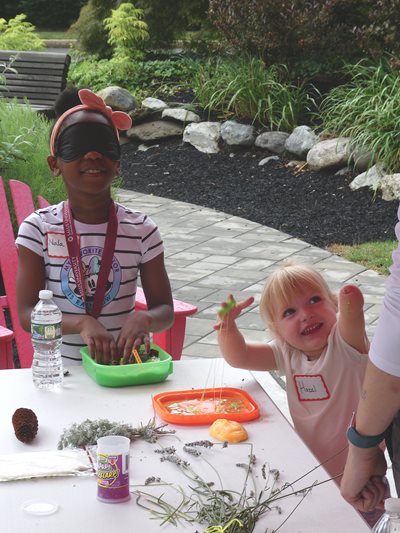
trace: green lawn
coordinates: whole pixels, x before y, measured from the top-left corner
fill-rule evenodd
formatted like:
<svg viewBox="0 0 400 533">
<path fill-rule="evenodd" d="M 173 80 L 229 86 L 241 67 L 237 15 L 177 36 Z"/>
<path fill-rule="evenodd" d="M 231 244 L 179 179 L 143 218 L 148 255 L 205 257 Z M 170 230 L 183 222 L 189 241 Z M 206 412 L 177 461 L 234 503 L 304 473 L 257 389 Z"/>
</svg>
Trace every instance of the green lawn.
<svg viewBox="0 0 400 533">
<path fill-rule="evenodd" d="M 334 244 L 327 247 L 329 251 L 337 255 L 341 256 L 350 261 L 364 265 L 368 268 L 376 271 L 385 275 L 389 274 L 389 268 L 392 263 L 391 254 L 397 246 L 398 242 L 394 240 L 387 240 L 389 241 L 377 242 L 371 242 L 353 246 L 347 245 Z"/>
<path fill-rule="evenodd" d="M 49 40 L 62 39 L 72 39 L 74 38 L 73 34 L 69 33 L 66 32 L 68 31 L 40 31 L 38 30 L 37 32 L 40 38 L 46 40 L 51 39 Z"/>
</svg>

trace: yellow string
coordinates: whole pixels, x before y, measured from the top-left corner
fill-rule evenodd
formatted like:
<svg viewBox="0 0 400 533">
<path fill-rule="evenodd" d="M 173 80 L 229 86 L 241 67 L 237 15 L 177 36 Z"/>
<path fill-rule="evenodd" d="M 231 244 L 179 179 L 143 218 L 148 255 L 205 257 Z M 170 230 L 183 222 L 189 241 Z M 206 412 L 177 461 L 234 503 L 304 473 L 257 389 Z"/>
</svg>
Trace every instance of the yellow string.
<svg viewBox="0 0 400 533">
<path fill-rule="evenodd" d="M 225 533 L 228 529 L 229 528 L 235 524 L 238 524 L 241 528 L 243 527 L 243 523 L 239 520 L 236 518 L 234 518 L 228 522 L 225 526 L 217 525 L 219 526 L 209 526 L 205 531 L 205 533 Z"/>
</svg>

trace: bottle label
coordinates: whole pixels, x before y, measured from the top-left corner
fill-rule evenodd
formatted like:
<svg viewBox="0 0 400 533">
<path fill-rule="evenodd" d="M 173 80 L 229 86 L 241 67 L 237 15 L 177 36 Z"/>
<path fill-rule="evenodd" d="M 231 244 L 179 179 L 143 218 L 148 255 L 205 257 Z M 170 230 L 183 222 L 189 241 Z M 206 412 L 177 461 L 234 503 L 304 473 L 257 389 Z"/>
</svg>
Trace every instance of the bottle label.
<svg viewBox="0 0 400 533">
<path fill-rule="evenodd" d="M 31 329 L 32 339 L 38 341 L 56 340 L 61 338 L 61 322 L 57 323 L 49 324 L 38 324 L 31 322 Z"/>
</svg>

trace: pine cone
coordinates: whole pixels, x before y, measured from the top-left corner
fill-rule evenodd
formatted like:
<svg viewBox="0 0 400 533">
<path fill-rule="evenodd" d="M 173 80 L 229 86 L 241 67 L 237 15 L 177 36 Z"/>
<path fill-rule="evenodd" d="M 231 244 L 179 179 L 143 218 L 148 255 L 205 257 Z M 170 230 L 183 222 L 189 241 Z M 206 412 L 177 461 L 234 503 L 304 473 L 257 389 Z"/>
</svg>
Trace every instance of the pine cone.
<svg viewBox="0 0 400 533">
<path fill-rule="evenodd" d="M 38 430 L 38 420 L 36 415 L 31 409 L 25 408 L 20 408 L 15 411 L 12 417 L 12 422 L 17 439 L 24 443 L 28 443 L 32 442 L 36 435 Z"/>
</svg>

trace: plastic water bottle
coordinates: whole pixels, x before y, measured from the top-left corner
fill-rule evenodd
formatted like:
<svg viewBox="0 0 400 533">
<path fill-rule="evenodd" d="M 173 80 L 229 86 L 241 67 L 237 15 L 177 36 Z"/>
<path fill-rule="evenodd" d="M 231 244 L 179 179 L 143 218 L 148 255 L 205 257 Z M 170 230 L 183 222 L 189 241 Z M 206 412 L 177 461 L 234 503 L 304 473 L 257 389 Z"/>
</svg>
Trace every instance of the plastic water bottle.
<svg viewBox="0 0 400 533">
<path fill-rule="evenodd" d="M 375 525 L 372 531 L 376 533 L 400 533 L 400 498 L 387 498 L 384 503 L 385 508 L 385 512 L 380 519 Z"/>
<path fill-rule="evenodd" d="M 61 328 L 62 313 L 52 299 L 53 295 L 52 291 L 48 290 L 41 290 L 39 293 L 39 301 L 34 308 L 31 314 L 31 329 L 32 341 L 34 352 L 32 367 L 33 382 L 38 389 L 53 389 L 62 385 L 63 379 L 63 367 L 61 355 L 61 345 L 62 341 Z"/>
</svg>

